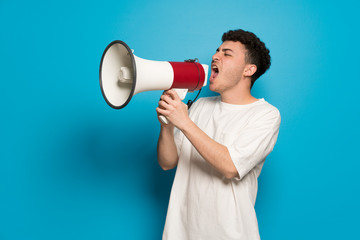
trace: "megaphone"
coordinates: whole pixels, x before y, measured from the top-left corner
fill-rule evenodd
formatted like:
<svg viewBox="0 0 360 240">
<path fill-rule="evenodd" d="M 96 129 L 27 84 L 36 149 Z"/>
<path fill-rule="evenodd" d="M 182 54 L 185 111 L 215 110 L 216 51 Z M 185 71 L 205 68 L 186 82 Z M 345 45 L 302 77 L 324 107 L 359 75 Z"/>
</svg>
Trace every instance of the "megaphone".
<svg viewBox="0 0 360 240">
<path fill-rule="evenodd" d="M 208 65 L 199 63 L 193 60 L 182 62 L 155 61 L 143 59 L 134 55 L 133 52 L 125 42 L 119 40 L 115 40 L 108 45 L 105 49 L 101 59 L 99 75 L 102 94 L 107 104 L 114 109 L 120 109 L 126 106 L 130 101 L 133 95 L 146 91 L 174 89 L 183 101 L 188 91 L 200 90 L 207 83 L 208 69 Z M 160 119 L 166 123 L 165 119 Z"/>
</svg>

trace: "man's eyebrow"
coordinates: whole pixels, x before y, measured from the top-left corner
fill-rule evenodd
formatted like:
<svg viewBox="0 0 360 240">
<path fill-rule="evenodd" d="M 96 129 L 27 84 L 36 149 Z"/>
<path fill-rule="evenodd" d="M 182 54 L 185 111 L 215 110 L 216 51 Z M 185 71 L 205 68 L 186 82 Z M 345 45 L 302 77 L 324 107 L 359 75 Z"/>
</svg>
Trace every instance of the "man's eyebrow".
<svg viewBox="0 0 360 240">
<path fill-rule="evenodd" d="M 224 52 L 229 51 L 234 52 L 232 49 L 225 48 L 220 51 Z M 215 51 L 218 52 L 219 52 L 219 48 Z"/>
</svg>

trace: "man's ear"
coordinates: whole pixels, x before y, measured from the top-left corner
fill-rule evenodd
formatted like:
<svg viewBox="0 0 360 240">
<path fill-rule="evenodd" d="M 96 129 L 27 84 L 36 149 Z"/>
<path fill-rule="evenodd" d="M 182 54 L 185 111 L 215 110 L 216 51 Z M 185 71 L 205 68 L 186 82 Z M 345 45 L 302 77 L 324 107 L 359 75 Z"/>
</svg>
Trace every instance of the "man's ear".
<svg viewBox="0 0 360 240">
<path fill-rule="evenodd" d="M 245 67 L 244 76 L 249 77 L 251 77 L 257 70 L 257 69 L 256 65 L 252 64 L 249 64 Z"/>
</svg>

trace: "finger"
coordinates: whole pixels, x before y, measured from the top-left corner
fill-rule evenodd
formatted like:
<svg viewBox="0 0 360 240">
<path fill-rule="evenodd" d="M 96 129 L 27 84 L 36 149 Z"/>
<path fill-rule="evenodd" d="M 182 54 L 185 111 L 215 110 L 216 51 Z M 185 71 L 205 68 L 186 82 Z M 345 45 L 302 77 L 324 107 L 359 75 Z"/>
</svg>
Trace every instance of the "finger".
<svg viewBox="0 0 360 240">
<path fill-rule="evenodd" d="M 173 90 L 174 89 L 170 89 L 166 90 L 162 93 L 164 94 L 167 95 L 165 94 L 169 95 L 169 92 Z"/>
<path fill-rule="evenodd" d="M 168 109 L 172 106 L 170 105 L 165 101 L 161 100 L 161 102 L 160 100 L 158 104 L 160 108 L 164 109 Z"/>
<path fill-rule="evenodd" d="M 172 89 L 171 89 L 166 92 L 166 93 L 170 95 L 172 99 L 177 101 L 180 100 L 181 102 L 181 100 L 176 91 Z"/>
<path fill-rule="evenodd" d="M 170 96 L 170 92 L 174 90 L 170 89 L 169 90 L 165 90 L 162 95 L 164 95 L 167 96 L 165 95 Z"/>
<path fill-rule="evenodd" d="M 159 106 L 157 109 L 156 107 L 156 111 L 159 115 L 163 115 L 166 116 L 168 112 L 164 109 L 161 109 Z"/>
<path fill-rule="evenodd" d="M 164 96 L 168 96 L 170 95 L 166 92 L 169 90 L 165 90 L 165 92 L 164 90 L 161 96 L 160 95 L 160 100 L 162 100 Z"/>
<path fill-rule="evenodd" d="M 175 100 L 172 99 L 170 95 L 165 95 L 167 94 L 163 95 L 159 98 L 169 104 L 170 104 Z"/>
</svg>

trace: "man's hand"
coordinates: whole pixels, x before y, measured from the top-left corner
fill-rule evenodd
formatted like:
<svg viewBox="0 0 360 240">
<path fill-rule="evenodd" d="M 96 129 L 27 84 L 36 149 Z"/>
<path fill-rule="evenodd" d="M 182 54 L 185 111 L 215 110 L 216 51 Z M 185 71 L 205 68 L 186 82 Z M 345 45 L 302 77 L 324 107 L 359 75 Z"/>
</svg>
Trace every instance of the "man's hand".
<svg viewBox="0 0 360 240">
<path fill-rule="evenodd" d="M 173 90 L 169 90 L 164 92 L 160 99 L 158 108 L 156 108 L 157 113 L 164 116 L 168 119 L 169 123 L 175 126 L 179 129 L 182 130 L 187 123 L 188 125 L 189 121 L 191 121 L 188 115 L 188 108 L 186 104 L 182 102 L 180 98 L 177 93 Z M 162 122 L 162 126 L 164 126 L 163 124 Z"/>
</svg>

